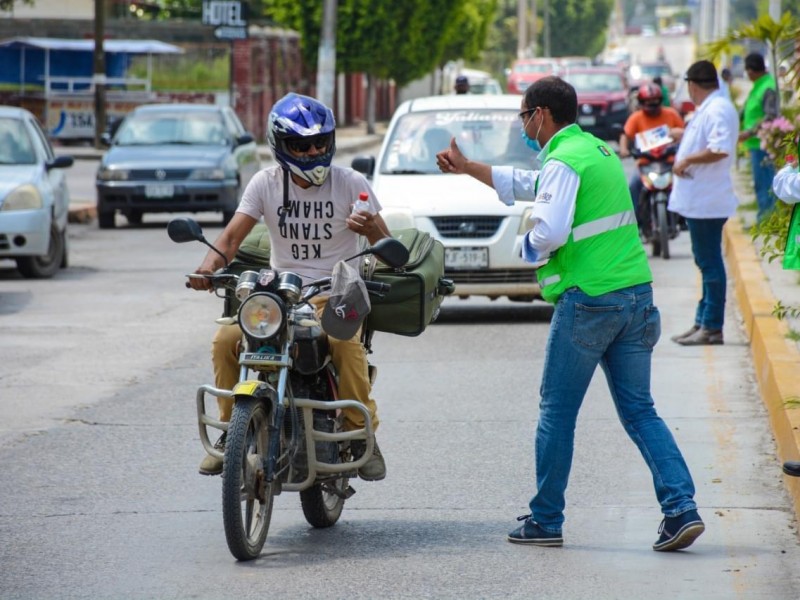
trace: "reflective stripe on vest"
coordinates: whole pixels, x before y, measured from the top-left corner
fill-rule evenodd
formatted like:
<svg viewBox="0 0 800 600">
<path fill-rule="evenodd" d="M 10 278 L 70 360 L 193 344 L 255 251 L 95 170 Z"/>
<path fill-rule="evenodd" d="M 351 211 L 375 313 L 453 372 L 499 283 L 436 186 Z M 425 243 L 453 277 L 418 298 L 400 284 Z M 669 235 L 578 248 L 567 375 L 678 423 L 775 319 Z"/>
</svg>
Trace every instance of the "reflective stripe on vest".
<svg viewBox="0 0 800 600">
<path fill-rule="evenodd" d="M 634 210 L 629 210 L 585 223 L 572 229 L 573 240 L 575 242 L 628 225 L 637 223 Z"/>
<path fill-rule="evenodd" d="M 636 224 L 636 216 L 634 210 L 628 210 L 579 225 L 572 230 L 573 241 L 576 242 L 632 224 Z M 555 274 L 540 280 L 540 286 L 545 287 L 560 282 L 561 278 L 559 274 Z"/>
</svg>

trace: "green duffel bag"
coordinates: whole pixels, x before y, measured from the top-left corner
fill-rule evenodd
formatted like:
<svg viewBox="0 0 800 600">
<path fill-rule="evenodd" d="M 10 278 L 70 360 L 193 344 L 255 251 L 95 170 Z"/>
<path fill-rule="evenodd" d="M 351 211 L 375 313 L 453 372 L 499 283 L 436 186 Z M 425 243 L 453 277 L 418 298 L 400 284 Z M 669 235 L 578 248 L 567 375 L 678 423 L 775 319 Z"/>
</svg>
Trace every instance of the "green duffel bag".
<svg viewBox="0 0 800 600">
<path fill-rule="evenodd" d="M 258 222 L 242 242 L 234 258 L 229 265 L 228 271 L 238 274 L 248 270 L 258 271 L 263 268 L 270 268 L 270 253 L 271 249 L 269 233 L 266 225 L 262 222 Z M 234 316 L 238 310 L 240 303 L 231 290 L 226 290 L 225 302 L 223 316 Z"/>
<path fill-rule="evenodd" d="M 409 336 L 418 336 L 437 317 L 443 298 L 455 290 L 452 281 L 444 278 L 444 248 L 441 242 L 425 232 L 412 228 L 392 231 L 392 236 L 402 242 L 409 251 L 409 260 L 404 267 L 396 269 L 386 266 L 373 257 L 366 261 L 362 273 L 364 279 L 391 284 L 391 290 L 381 298 L 370 294 L 371 309 L 366 319 L 366 329 L 373 331 L 379 331 Z"/>
</svg>

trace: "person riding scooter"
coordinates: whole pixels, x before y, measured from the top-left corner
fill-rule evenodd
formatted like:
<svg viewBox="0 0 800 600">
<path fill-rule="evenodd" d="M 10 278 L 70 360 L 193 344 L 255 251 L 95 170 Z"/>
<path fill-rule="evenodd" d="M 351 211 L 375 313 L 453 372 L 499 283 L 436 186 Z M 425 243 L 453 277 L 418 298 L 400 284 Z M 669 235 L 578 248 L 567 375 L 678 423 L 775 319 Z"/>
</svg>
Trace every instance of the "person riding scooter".
<svg viewBox="0 0 800 600">
<path fill-rule="evenodd" d="M 637 93 L 637 98 L 639 109 L 629 116 L 619 140 L 620 158 L 631 156 L 631 145 L 636 143 L 637 134 L 641 134 L 665 126 L 669 129 L 669 136 L 677 143 L 685 125 L 684 120 L 674 108 L 662 106 L 662 90 L 656 85 L 652 83 L 641 85 Z M 646 238 L 649 234 L 649 206 L 641 201 L 644 189 L 638 168 L 629 183 L 632 202 L 635 210 L 640 231 Z M 642 156 L 637 162 L 640 167 L 649 163 L 651 159 Z M 668 161 L 674 161 L 671 156 Z"/>
</svg>

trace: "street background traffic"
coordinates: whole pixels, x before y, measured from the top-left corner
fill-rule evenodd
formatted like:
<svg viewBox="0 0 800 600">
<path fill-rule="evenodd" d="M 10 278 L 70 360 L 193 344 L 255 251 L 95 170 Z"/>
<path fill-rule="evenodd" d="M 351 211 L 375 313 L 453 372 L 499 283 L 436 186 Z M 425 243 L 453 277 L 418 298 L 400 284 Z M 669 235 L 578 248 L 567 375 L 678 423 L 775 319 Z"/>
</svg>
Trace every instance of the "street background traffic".
<svg viewBox="0 0 800 600">
<path fill-rule="evenodd" d="M 791 500 L 784 487 L 774 443 L 735 302 L 729 302 L 725 346 L 684 348 L 668 342 L 669 334 L 685 329 L 697 303 L 698 287 L 687 235 L 677 237 L 670 261 L 653 260 L 656 301 L 662 313 L 663 334 L 654 354 L 653 388 L 657 406 L 679 442 L 695 478 L 706 534 L 688 551 L 666 556 L 650 550 L 661 518 L 646 468 L 619 424 L 601 374 L 593 383 L 580 416 L 563 549 L 519 548 L 504 539 L 526 507 L 534 485 L 532 452 L 543 351 L 552 309 L 541 302 L 524 304 L 476 299 L 445 302 L 440 319 L 417 339 L 377 334 L 372 361 L 380 370 L 375 390 L 383 420 L 379 435 L 388 466 L 388 478 L 381 483 L 352 482 L 358 493 L 347 502 L 342 520 L 330 530 L 312 530 L 304 521 L 296 495 L 278 496 L 265 553 L 253 563 L 237 564 L 227 552 L 221 525 L 219 480 L 195 474 L 200 452 L 194 413 L 194 389 L 211 378 L 209 347 L 221 301 L 183 288 L 183 276 L 198 265 L 206 250 L 200 245 L 170 243 L 163 226 L 170 216 L 154 215 L 141 226 L 101 232 L 93 222 L 71 226 L 71 266 L 52 281 L 23 280 L 10 268 L 0 269 L 0 312 L 2 388 L 0 439 L 6 451 L 0 500 L 0 598 L 227 598 L 260 596 L 356 598 L 627 598 L 636 597 L 793 599 L 800 597 L 800 555 Z M 92 191 L 92 161 L 84 160 L 69 173 L 74 198 Z M 219 214 L 199 215 L 209 240 L 220 232 Z M 335 162 L 348 166 L 353 155 L 342 151 Z"/>
</svg>

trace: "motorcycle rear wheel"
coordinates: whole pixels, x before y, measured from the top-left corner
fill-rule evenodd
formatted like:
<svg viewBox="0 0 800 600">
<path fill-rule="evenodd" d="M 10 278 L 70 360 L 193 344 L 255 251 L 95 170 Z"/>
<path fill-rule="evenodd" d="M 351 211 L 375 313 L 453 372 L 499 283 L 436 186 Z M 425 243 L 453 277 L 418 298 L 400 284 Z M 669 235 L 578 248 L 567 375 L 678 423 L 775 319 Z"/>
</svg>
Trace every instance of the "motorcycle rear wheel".
<svg viewBox="0 0 800 600">
<path fill-rule="evenodd" d="M 658 236 L 660 240 L 661 254 L 664 259 L 670 259 L 669 246 L 669 224 L 666 204 L 660 201 L 657 205 Z"/>
<path fill-rule="evenodd" d="M 272 514 L 274 495 L 274 484 L 265 484 L 264 460 L 267 456 L 269 443 L 268 413 L 263 401 L 251 398 L 236 401 L 227 435 L 222 476 L 222 498 L 223 520 L 226 539 L 230 551 L 237 560 L 251 560 L 258 557 L 266 540 Z"/>
</svg>

